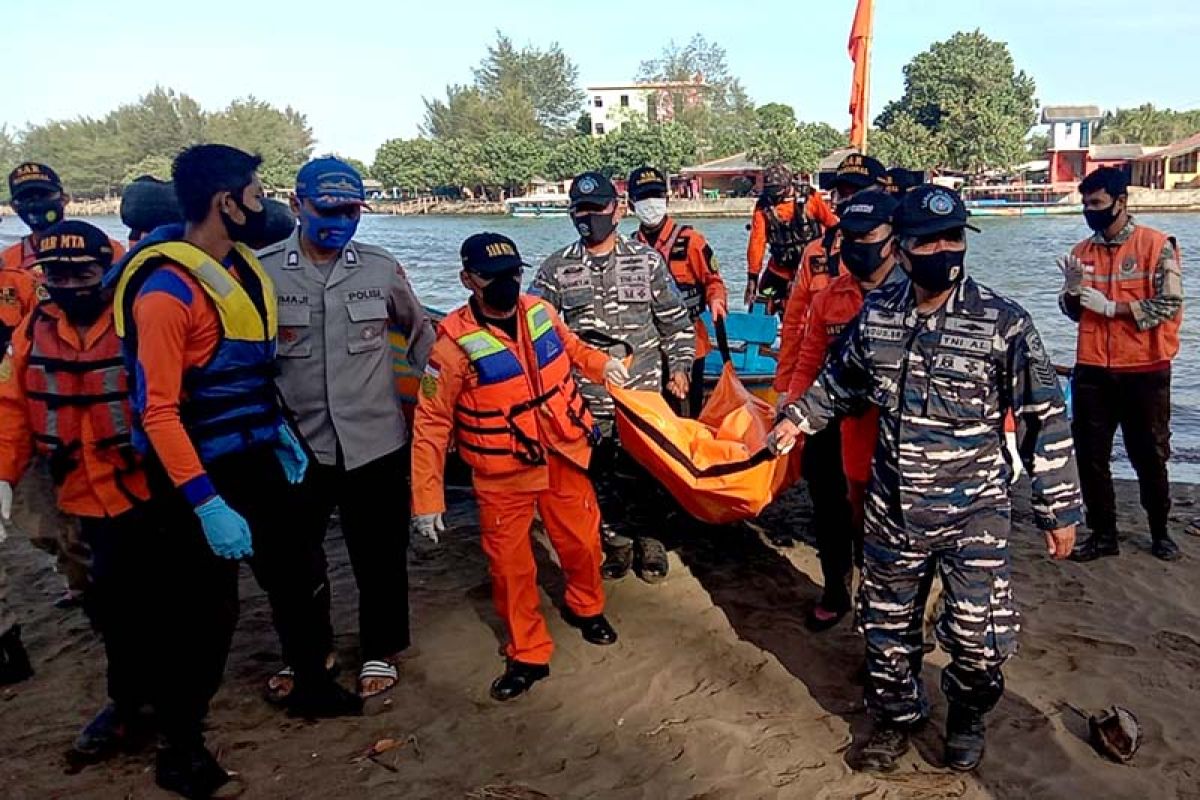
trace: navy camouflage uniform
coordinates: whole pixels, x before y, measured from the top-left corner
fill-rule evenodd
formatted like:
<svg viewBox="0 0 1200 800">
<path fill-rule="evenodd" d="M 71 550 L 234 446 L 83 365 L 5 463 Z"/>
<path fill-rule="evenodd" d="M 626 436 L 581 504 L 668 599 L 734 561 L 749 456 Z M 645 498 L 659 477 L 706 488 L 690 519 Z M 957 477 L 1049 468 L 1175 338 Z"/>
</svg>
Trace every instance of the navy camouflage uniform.
<svg viewBox="0 0 1200 800">
<path fill-rule="evenodd" d="M 652 247 L 618 234 L 612 253 L 600 258 L 589 253 L 580 240 L 552 254 L 542 263 L 529 291 L 552 304 L 575 334 L 621 359 L 628 354 L 622 346 L 603 346 L 591 333 L 620 340 L 633 349 L 627 387 L 661 393 L 664 367 L 671 373 L 680 372 L 690 375 L 695 357 L 695 332 L 689 313 L 665 261 Z M 616 440 L 613 400 L 605 388 L 574 369 L 574 376 L 603 436 L 594 453 L 590 468 L 603 520 L 602 531 L 607 547 L 625 546 L 613 526 L 619 525 L 632 539 L 645 539 L 645 526 L 637 513 L 661 517 L 663 496 L 652 478 L 620 449 Z"/>
<path fill-rule="evenodd" d="M 859 619 L 867 642 L 868 706 L 880 719 L 900 725 L 925 717 L 927 706 L 919 676 L 922 656 L 922 614 L 935 569 L 943 577 L 945 605 L 935 633 L 952 660 L 941 676 L 947 700 L 982 714 L 998 703 L 1003 691 L 1002 664 L 1016 651 L 1019 620 L 1013 600 L 1007 545 L 1011 513 L 1009 483 L 1014 471 L 1005 446 L 1004 417 L 1010 409 L 1018 422 L 1019 450 L 1033 482 L 1033 507 L 1038 527 L 1046 531 L 1079 523 L 1081 515 L 1077 473 L 1069 423 L 1055 374 L 1029 314 L 1016 304 L 965 277 L 939 310 L 928 316 L 918 315 L 912 285 L 906 280 L 872 293 L 847 333 L 841 351 L 830 359 L 812 389 L 785 413 L 807 433 L 822 429 L 838 415 L 852 413 L 870 403 L 881 408 L 880 430 L 865 518 L 864 568 L 859 595 Z"/>
<path fill-rule="evenodd" d="M 593 256 L 579 240 L 546 258 L 528 291 L 552 304 L 572 331 L 588 342 L 592 332 L 623 341 L 634 350 L 628 388 L 661 391 L 664 363 L 670 373 L 683 372 L 690 375 L 695 355 L 694 325 L 665 261 L 651 246 L 618 235 L 613 252 L 603 257 Z M 613 402 L 603 385 L 591 382 L 576 369 L 574 376 L 590 409 L 606 433 L 612 430 Z M 610 354 L 620 359 L 628 355 L 621 346 L 608 347 Z"/>
</svg>

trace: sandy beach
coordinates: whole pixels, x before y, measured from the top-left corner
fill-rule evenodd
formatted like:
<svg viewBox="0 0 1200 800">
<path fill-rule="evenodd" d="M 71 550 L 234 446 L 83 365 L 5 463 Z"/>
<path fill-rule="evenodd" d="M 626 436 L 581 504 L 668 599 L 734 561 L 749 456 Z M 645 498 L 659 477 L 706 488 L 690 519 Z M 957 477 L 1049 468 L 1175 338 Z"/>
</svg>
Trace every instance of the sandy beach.
<svg viewBox="0 0 1200 800">
<path fill-rule="evenodd" d="M 652 587 L 631 577 L 609 586 L 609 615 L 622 638 L 613 648 L 590 647 L 545 603 L 558 646 L 551 678 L 511 705 L 491 702 L 486 688 L 500 670 L 499 632 L 468 492 L 455 489 L 443 545 L 412 552 L 415 648 L 401 669 L 401 685 L 361 719 L 308 723 L 287 718 L 260 698 L 261 685 L 279 659 L 264 595 L 244 570 L 242 616 L 222 688 L 212 707 L 209 743 L 246 782 L 245 797 L 589 798 L 1200 798 L 1200 590 L 1200 541 L 1181 532 L 1200 495 L 1195 486 L 1174 486 L 1176 527 L 1186 560 L 1168 565 L 1153 559 L 1134 484 L 1121 483 L 1117 496 L 1126 539 L 1122 556 L 1090 565 L 1049 562 L 1023 496 L 1016 504 L 1015 585 L 1025 624 L 1020 655 L 1007 666 L 1008 694 L 989 719 L 988 757 L 976 775 L 964 776 L 939 768 L 945 704 L 936 685 L 944 654 L 931 654 L 924 674 L 934 701 L 934 717 L 897 773 L 887 779 L 854 773 L 846 763 L 847 749 L 869 726 L 854 679 L 863 648 L 848 622 L 821 636 L 805 631 L 802 615 L 818 595 L 819 568 L 809 545 L 779 548 L 751 527 L 711 528 L 671 519 L 677 540 L 669 581 Z M 0 780 L 5 798 L 157 798 L 151 749 L 72 774 L 63 755 L 78 729 L 104 700 L 101 645 L 80 612 L 52 608 L 61 585 L 43 555 L 15 536 L 0 548 L 13 587 L 12 597 L 38 675 L 0 693 Z M 1145 733 L 1142 750 L 1128 767 L 1101 760 L 1086 742 L 1086 722 L 1075 709 L 1092 712 L 1117 702 L 1138 714 Z M 342 680 L 349 684 L 357 662 L 353 581 L 340 537 L 333 533 L 329 545 Z M 809 504 L 799 487 L 767 511 L 759 526 L 807 536 Z M 558 598 L 562 579 L 546 546 L 537 548 L 547 598 Z M 384 737 L 402 743 L 372 760 L 358 757 Z"/>
</svg>

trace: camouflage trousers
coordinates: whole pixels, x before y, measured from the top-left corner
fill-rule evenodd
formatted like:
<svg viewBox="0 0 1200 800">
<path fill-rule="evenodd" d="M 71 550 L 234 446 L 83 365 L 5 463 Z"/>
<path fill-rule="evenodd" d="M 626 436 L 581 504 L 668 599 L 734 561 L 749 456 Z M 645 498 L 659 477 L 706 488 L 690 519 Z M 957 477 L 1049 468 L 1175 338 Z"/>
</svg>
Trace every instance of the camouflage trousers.
<svg viewBox="0 0 1200 800">
<path fill-rule="evenodd" d="M 943 609 L 934 626 L 938 641 L 952 662 L 943 670 L 941 684 L 948 701 L 984 714 L 997 704 L 1005 688 L 1000 666 L 1016 652 L 1019 617 L 1013 601 L 1007 547 L 1010 519 L 1007 509 L 984 509 L 955 528 L 924 531 L 907 530 L 881 515 L 868 502 L 864 548 L 864 564 L 858 599 L 859 623 L 866 640 L 867 682 L 866 705 L 878 718 L 895 723 L 912 723 L 928 714 L 928 703 L 920 677 L 923 654 L 923 614 L 935 573 L 943 580 Z"/>
</svg>

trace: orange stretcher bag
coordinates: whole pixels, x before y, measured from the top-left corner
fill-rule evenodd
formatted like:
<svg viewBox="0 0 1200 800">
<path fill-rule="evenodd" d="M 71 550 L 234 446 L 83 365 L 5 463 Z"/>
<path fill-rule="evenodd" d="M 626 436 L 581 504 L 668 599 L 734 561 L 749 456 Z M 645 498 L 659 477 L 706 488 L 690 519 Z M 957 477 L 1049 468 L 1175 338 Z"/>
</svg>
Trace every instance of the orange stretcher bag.
<svg viewBox="0 0 1200 800">
<path fill-rule="evenodd" d="M 621 444 L 630 456 L 650 472 L 690 514 L 703 522 L 723 524 L 753 518 L 800 477 L 802 439 L 789 454 L 775 458 L 765 444 L 774 424 L 775 411 L 767 402 L 751 394 L 739 380 L 729 360 L 729 349 L 723 325 L 718 325 L 716 334 L 724 359 L 723 370 L 697 421 L 676 416 L 661 393 L 608 386 L 615 404 L 616 422 Z"/>
</svg>

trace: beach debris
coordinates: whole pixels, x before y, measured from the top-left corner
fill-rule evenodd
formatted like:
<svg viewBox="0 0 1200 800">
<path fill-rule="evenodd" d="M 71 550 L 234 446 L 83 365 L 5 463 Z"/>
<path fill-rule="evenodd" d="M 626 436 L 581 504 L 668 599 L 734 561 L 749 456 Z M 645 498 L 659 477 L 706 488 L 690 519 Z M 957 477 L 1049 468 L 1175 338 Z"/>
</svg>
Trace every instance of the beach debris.
<svg viewBox="0 0 1200 800">
<path fill-rule="evenodd" d="M 555 800 L 552 796 L 523 785 L 488 785 L 469 792 L 466 796 L 468 800 Z"/>
<path fill-rule="evenodd" d="M 392 772 L 398 772 L 396 764 L 399 754 L 388 761 L 381 760 L 380 756 L 410 745 L 415 756 L 419 760 L 423 760 L 423 754 L 419 745 L 419 741 L 415 735 L 411 735 L 404 739 L 387 737 L 379 739 L 359 755 L 351 759 L 351 763 L 359 764 L 365 761 L 370 761 Z"/>
<path fill-rule="evenodd" d="M 1185 527 L 1185 532 L 1194 536 L 1200 536 L 1200 518 L 1195 518 Z"/>
<path fill-rule="evenodd" d="M 646 737 L 653 737 L 673 726 L 685 724 L 691 720 L 684 718 L 672 718 L 664 720 L 650 731 L 645 731 L 641 734 Z"/>
<path fill-rule="evenodd" d="M 1128 709 L 1114 705 L 1096 715 L 1089 716 L 1088 721 L 1092 744 L 1098 752 L 1119 763 L 1128 763 L 1139 749 L 1142 732 L 1137 719 Z"/>
</svg>

